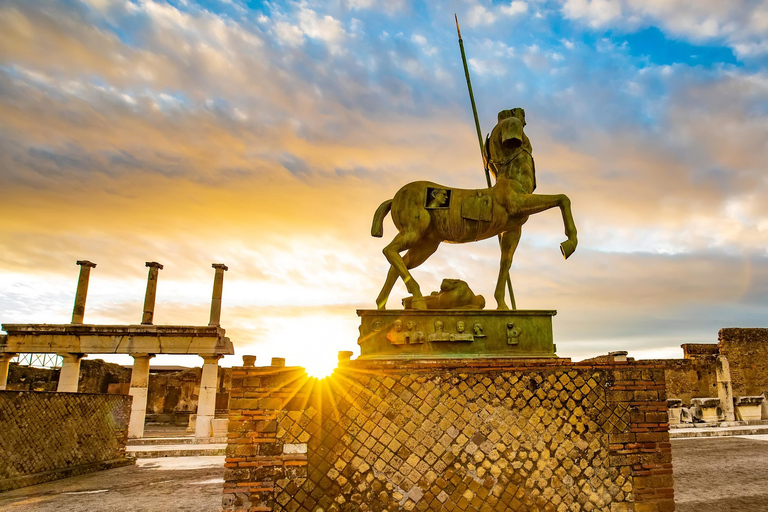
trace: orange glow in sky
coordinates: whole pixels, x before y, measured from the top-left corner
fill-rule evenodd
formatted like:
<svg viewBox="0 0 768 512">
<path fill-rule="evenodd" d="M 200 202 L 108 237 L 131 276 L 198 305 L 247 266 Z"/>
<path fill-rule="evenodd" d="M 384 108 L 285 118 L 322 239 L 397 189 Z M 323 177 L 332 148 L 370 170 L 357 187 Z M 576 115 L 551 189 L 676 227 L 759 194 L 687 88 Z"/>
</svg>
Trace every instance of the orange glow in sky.
<svg viewBox="0 0 768 512">
<path fill-rule="evenodd" d="M 520 309 L 556 309 L 554 332 L 559 355 L 579 359 L 618 350 L 644 357 L 678 354 L 681 342 L 716 342 L 719 327 L 764 327 L 768 300 L 768 107 L 768 30 L 752 20 L 768 17 L 764 5 L 664 2 L 635 7 L 627 3 L 615 17 L 583 2 L 514 2 L 515 8 L 490 2 L 440 3 L 376 2 L 214 3 L 113 0 L 85 0 L 73 3 L 8 1 L 0 6 L 0 323 L 69 323 L 80 259 L 94 261 L 85 319 L 86 323 L 140 323 L 146 280 L 145 261 L 161 262 L 154 323 L 207 325 L 213 275 L 211 263 L 225 263 L 222 321 L 238 355 L 223 359 L 224 366 L 240 364 L 240 355 L 253 354 L 263 366 L 276 356 L 322 377 L 335 367 L 339 350 L 359 352 L 356 309 L 372 308 L 389 266 L 380 251 L 396 233 L 390 218 L 385 219 L 383 240 L 369 236 L 374 209 L 409 181 L 423 179 L 466 189 L 486 186 L 453 23 L 454 8 L 459 13 L 483 133 L 492 130 L 498 110 L 524 106 L 535 159 L 539 194 L 568 193 L 579 232 L 579 248 L 566 262 L 559 253 L 564 230 L 557 210 L 536 215 L 525 225 L 511 274 Z M 413 273 L 425 294 L 438 289 L 443 278 L 461 278 L 491 306 L 499 261 L 498 242 L 494 239 L 467 245 L 446 245 Z M 390 296 L 390 308 L 408 294 L 400 281 Z M 172 361 L 155 359 L 152 364 L 202 364 L 198 357 Z"/>
</svg>

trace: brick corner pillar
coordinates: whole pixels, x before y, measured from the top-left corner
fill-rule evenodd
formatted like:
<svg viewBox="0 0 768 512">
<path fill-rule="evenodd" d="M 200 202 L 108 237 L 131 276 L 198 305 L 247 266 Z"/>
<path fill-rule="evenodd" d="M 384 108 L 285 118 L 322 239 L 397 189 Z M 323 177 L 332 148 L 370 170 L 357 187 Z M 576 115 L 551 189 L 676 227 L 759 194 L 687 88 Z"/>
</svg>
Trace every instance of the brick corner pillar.
<svg viewBox="0 0 768 512">
<path fill-rule="evenodd" d="M 201 378 L 195 430 L 195 438 L 208 438 L 212 436 L 212 421 L 215 415 L 216 395 L 218 383 L 218 360 L 224 356 L 221 355 L 202 356 L 204 361 Z"/>
<path fill-rule="evenodd" d="M 75 353 L 61 353 L 60 355 L 63 359 L 62 367 L 60 371 L 57 392 L 71 392 L 75 393 L 78 391 L 79 379 L 79 374 L 81 361 L 85 354 Z"/>
<path fill-rule="evenodd" d="M 0 390 L 7 390 L 7 381 L 9 369 L 10 361 L 18 354 L 12 353 L 2 353 L 0 356 Z"/>
<path fill-rule="evenodd" d="M 153 354 L 132 354 L 134 361 L 131 377 L 129 395 L 133 396 L 128 434 L 128 438 L 142 438 L 144 431 L 148 392 L 148 385 L 150 365 L 150 359 L 156 356 Z"/>
</svg>

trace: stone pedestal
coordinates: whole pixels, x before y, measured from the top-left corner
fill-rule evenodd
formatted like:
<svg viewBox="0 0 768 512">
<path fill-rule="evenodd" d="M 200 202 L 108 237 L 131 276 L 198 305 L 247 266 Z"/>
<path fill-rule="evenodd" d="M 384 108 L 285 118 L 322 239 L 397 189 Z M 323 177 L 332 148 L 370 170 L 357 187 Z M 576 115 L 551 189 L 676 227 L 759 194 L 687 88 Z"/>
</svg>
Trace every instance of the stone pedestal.
<svg viewBox="0 0 768 512">
<path fill-rule="evenodd" d="M 195 429 L 195 437 L 200 438 L 207 438 L 213 436 L 212 421 L 215 416 L 216 393 L 218 382 L 218 361 L 222 356 L 216 355 L 214 356 L 202 356 L 204 361 L 202 371 Z"/>
<path fill-rule="evenodd" d="M 7 380 L 10 362 L 17 354 L 13 353 L 0 353 L 0 390 L 5 390 L 7 387 Z"/>
<path fill-rule="evenodd" d="M 498 358 L 503 357 L 556 358 L 552 332 L 552 318 L 557 311 L 529 310 L 501 311 L 486 310 L 358 310 L 357 314 L 361 319 L 359 343 L 361 350 L 360 359 L 405 359 Z"/>
<path fill-rule="evenodd" d="M 572 511 L 660 512 L 674 510 L 671 452 L 668 430 L 664 370 L 659 366 L 630 363 L 590 364 L 571 363 L 562 359 L 476 358 L 469 359 L 357 360 L 347 362 L 322 382 L 308 377 L 301 367 L 233 368 L 228 440 L 224 479 L 223 510 L 314 512 L 318 510 L 368 510 L 445 511 L 492 510 L 496 512 L 565 510 Z"/>
<path fill-rule="evenodd" d="M 744 396 L 736 397 L 734 401 L 736 408 L 736 413 L 737 419 L 745 421 L 756 421 L 761 419 L 762 415 L 762 406 L 764 398 L 761 394 L 757 396 Z"/>
<path fill-rule="evenodd" d="M 133 398 L 128 433 L 129 438 L 139 438 L 143 437 L 146 414 L 146 408 L 148 392 L 148 385 L 150 366 L 150 359 L 154 357 L 154 354 L 137 354 L 133 356 L 134 362 L 131 377 L 131 381 L 129 393 Z"/>
<path fill-rule="evenodd" d="M 723 410 L 719 398 L 694 398 L 691 402 L 692 408 L 696 417 L 702 421 L 712 423 L 724 420 Z"/>
<path fill-rule="evenodd" d="M 682 421 L 682 401 L 679 399 L 667 399 L 668 415 L 668 421 L 670 425 L 679 425 Z"/>
<path fill-rule="evenodd" d="M 67 353 L 59 354 L 63 359 L 62 367 L 60 372 L 57 390 L 59 392 L 77 392 L 79 383 L 79 373 L 81 360 L 84 356 L 83 354 Z"/>
</svg>

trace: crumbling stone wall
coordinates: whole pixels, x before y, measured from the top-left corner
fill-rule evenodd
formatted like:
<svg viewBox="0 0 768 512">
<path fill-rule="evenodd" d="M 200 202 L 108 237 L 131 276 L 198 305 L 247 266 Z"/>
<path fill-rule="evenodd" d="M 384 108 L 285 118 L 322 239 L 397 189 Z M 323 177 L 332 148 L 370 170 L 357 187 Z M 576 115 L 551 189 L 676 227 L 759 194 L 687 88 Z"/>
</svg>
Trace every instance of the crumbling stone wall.
<svg viewBox="0 0 768 512">
<path fill-rule="evenodd" d="M 202 369 L 198 367 L 174 373 L 150 374 L 148 389 L 148 395 L 147 412 L 151 414 L 168 414 L 180 412 L 192 413 L 196 412 Z"/>
<path fill-rule="evenodd" d="M 110 384 L 121 383 L 130 383 L 131 370 L 120 365 L 99 360 L 82 359 L 79 377 L 78 391 L 84 393 L 108 393 Z M 38 368 L 20 365 L 13 363 L 9 366 L 8 389 L 19 390 L 56 391 L 59 377 L 59 369 Z"/>
<path fill-rule="evenodd" d="M 78 391 L 82 393 L 107 393 L 109 389 L 109 384 L 124 383 L 130 383 L 131 374 L 131 370 L 118 364 L 106 362 L 102 360 L 92 359 L 83 359 L 81 362 Z"/>
<path fill-rule="evenodd" d="M 24 391 L 28 390 L 47 391 L 56 391 L 59 374 L 59 369 L 54 370 L 43 368 L 38 368 L 26 366 L 21 366 L 16 363 L 9 364 L 9 370 L 7 382 L 7 390 L 13 390 Z"/>
<path fill-rule="evenodd" d="M 691 398 L 717 397 L 715 362 L 716 358 L 708 358 L 643 360 L 642 363 L 647 363 L 664 368 L 667 397 L 680 399 L 687 406 L 691 404 Z"/>
<path fill-rule="evenodd" d="M 128 423 L 130 415 L 131 397 L 119 395 L 35 392 L 29 391 L 0 391 L 0 491 L 17 488 L 84 473 L 132 463 L 125 455 Z"/>
<path fill-rule="evenodd" d="M 759 395 L 768 390 L 768 328 L 724 328 L 719 331 L 718 338 L 719 353 L 727 358 L 729 363 L 734 396 L 746 396 Z"/>
<path fill-rule="evenodd" d="M 149 378 L 147 412 L 157 420 L 166 415 L 173 418 L 180 413 L 187 416 L 196 412 L 200 386 L 201 368 L 197 367 L 178 372 L 157 374 L 152 372 Z M 78 391 L 82 393 L 96 393 L 127 394 L 130 386 L 131 369 L 115 364 L 96 359 L 82 359 L 81 364 Z M 56 391 L 60 370 L 23 366 L 13 363 L 9 367 L 8 390 Z M 231 369 L 219 367 L 219 384 L 216 402 L 217 414 L 226 415 L 231 383 Z"/>
<path fill-rule="evenodd" d="M 664 512 L 674 510 L 671 455 L 668 431 L 663 372 L 661 366 L 620 363 L 609 365 L 579 365 L 556 360 L 542 361 L 477 360 L 393 364 L 353 361 L 322 382 L 308 378 L 302 368 L 234 368 L 223 502 L 225 511 L 353 511 L 438 510 Z"/>
</svg>

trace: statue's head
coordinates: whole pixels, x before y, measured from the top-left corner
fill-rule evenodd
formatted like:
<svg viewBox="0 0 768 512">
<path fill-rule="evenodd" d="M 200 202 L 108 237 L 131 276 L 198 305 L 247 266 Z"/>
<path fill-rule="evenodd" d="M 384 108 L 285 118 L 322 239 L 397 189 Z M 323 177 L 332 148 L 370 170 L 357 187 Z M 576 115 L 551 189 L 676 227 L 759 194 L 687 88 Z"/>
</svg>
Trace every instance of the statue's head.
<svg viewBox="0 0 768 512">
<path fill-rule="evenodd" d="M 461 321 L 458 321 L 456 325 L 456 329 L 458 333 L 463 333 L 465 330 L 465 322 L 460 320 Z"/>
<path fill-rule="evenodd" d="M 513 108 L 515 109 L 503 110 L 498 113 L 498 125 L 501 131 L 501 142 L 502 146 L 508 149 L 518 149 L 523 143 L 523 128 L 526 124 L 525 119 L 525 111 L 521 108 Z"/>
<path fill-rule="evenodd" d="M 398 319 L 396 319 L 393 326 L 395 331 L 397 332 L 401 332 L 402 330 L 403 325 L 402 320 Z"/>
<path fill-rule="evenodd" d="M 518 107 L 516 108 L 503 110 L 498 113 L 497 122 L 500 123 L 505 119 L 513 117 L 517 118 L 522 124 L 524 126 L 527 124 L 525 120 L 525 112 L 523 108 Z"/>
</svg>

